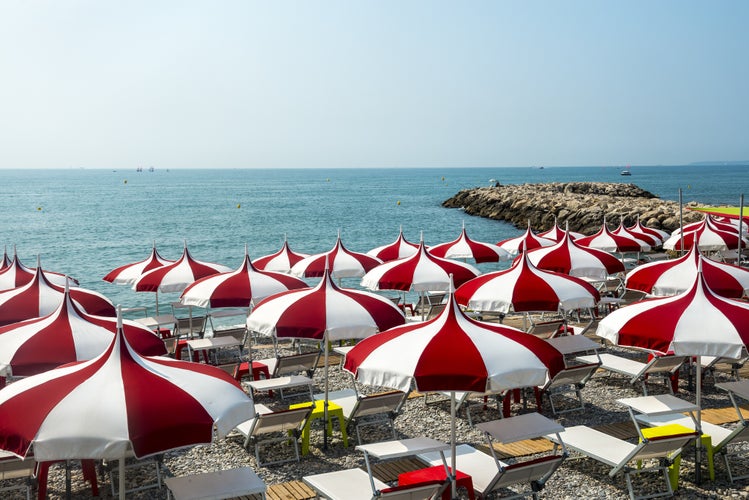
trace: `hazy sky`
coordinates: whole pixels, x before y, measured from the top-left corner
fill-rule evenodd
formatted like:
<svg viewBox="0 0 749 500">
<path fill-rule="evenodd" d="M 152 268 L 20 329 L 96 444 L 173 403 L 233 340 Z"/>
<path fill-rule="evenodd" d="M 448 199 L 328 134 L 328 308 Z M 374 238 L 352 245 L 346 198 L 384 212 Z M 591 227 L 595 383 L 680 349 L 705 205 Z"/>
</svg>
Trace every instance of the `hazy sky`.
<svg viewBox="0 0 749 500">
<path fill-rule="evenodd" d="M 749 160 L 749 1 L 636 0 L 632 1 L 393 1 L 107 0 L 0 0 L 0 168 L 108 168 L 366 167 L 678 164 L 704 160 Z"/>
</svg>

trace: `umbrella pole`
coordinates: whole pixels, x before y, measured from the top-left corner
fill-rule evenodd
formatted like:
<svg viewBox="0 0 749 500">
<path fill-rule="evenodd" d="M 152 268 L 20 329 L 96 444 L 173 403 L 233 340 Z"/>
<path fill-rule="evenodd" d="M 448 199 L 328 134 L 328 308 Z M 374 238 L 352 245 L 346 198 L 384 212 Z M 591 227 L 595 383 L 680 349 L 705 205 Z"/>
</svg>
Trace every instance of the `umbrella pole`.
<svg viewBox="0 0 749 500">
<path fill-rule="evenodd" d="M 739 235 L 738 248 L 737 265 L 741 268 L 742 263 L 743 229 L 743 219 L 744 199 L 744 195 L 742 194 L 740 195 L 739 216 Z"/>
<path fill-rule="evenodd" d="M 323 450 L 327 451 L 328 445 L 328 398 L 329 394 L 328 375 L 328 345 L 329 337 L 326 329 L 324 340 L 324 375 L 325 379 L 324 384 L 324 406 L 323 411 L 324 415 L 323 426 L 324 427 L 323 434 Z"/>
<path fill-rule="evenodd" d="M 701 399 L 702 375 L 701 356 L 697 355 L 696 358 L 696 402 L 697 406 L 696 429 L 698 434 L 695 445 L 695 481 L 698 485 L 701 484 L 701 467 L 702 445 L 701 438 L 702 434 L 701 423 Z"/>
<path fill-rule="evenodd" d="M 125 500 L 125 459 L 124 455 L 119 461 L 119 500 Z"/>
<path fill-rule="evenodd" d="M 70 460 L 66 460 L 65 463 L 65 476 L 66 492 L 66 496 L 67 500 L 72 498 L 71 491 L 71 479 L 70 464 Z"/>
<path fill-rule="evenodd" d="M 451 483 L 451 499 L 458 499 L 457 493 L 456 472 L 456 464 L 456 404 L 455 391 L 451 391 L 451 455 L 450 474 L 449 479 Z"/>
<path fill-rule="evenodd" d="M 156 290 L 155 299 L 156 316 L 160 315 L 159 314 L 159 309 L 158 294 L 158 290 Z"/>
</svg>

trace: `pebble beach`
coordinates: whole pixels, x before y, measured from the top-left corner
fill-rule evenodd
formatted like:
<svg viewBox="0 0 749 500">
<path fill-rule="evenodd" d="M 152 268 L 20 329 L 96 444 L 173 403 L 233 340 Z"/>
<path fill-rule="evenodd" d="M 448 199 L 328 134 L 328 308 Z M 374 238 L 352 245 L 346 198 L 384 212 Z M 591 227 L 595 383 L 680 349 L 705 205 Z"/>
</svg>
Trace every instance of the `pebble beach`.
<svg viewBox="0 0 749 500">
<path fill-rule="evenodd" d="M 349 434 L 349 447 L 344 447 L 337 427 L 329 440 L 327 450 L 323 449 L 323 431 L 319 420 L 313 423 L 310 440 L 310 452 L 299 461 L 277 465 L 257 466 L 253 449 L 244 449 L 242 435 L 231 435 L 210 445 L 172 451 L 163 455 L 164 474 L 177 476 L 249 466 L 263 479 L 268 486 L 298 480 L 306 475 L 365 466 L 363 454 L 354 449 L 356 435 L 351 428 Z M 610 467 L 591 459 L 576 457 L 574 451 L 550 479 L 540 494 L 541 498 L 567 499 L 588 498 L 612 499 L 627 498 L 627 489 L 623 475 L 609 476 Z M 631 386 L 626 378 L 615 375 L 609 376 L 600 371 L 584 388 L 585 410 L 560 414 L 554 419 L 564 426 L 584 424 L 592 427 L 629 421 L 629 414 L 616 399 L 642 396 L 639 386 Z M 394 424 L 398 438 L 425 436 L 448 442 L 450 435 L 450 406 L 448 401 L 435 397 L 425 400 L 425 396 L 414 392 L 409 397 Z M 674 498 L 696 499 L 749 498 L 749 485 L 745 479 L 730 484 L 721 458 L 716 460 L 716 480 L 710 481 L 704 466 L 702 484 L 695 484 L 693 449 L 685 452 L 681 465 L 679 486 Z M 486 449 L 486 437 L 468 422 L 465 408 L 460 408 L 456 422 L 457 442 Z M 712 377 L 708 377 L 703 387 L 703 408 L 723 408 L 731 405 L 726 393 L 715 388 Z M 328 372 L 330 391 L 354 387 L 354 382 L 350 374 L 340 369 L 337 359 L 332 358 Z M 65 498 L 65 472 L 61 463 L 50 468 L 48 487 L 49 498 Z M 662 477 L 649 473 L 635 476 L 635 487 L 640 494 L 651 493 L 663 488 Z M 83 481 L 77 464 L 71 464 L 71 494 L 74 499 L 91 498 L 91 489 Z M 155 474 L 152 465 L 128 470 L 128 484 L 147 484 L 154 481 Z M 392 439 L 390 431 L 386 426 L 371 426 L 362 429 L 362 442 L 374 442 Z M 480 405 L 470 407 L 473 424 L 499 418 L 497 406 L 491 403 L 485 409 Z M 167 499 L 166 487 L 127 494 L 129 499 Z M 292 445 L 274 444 L 260 450 L 264 455 L 293 457 Z M 276 409 L 285 408 L 288 403 L 303 401 L 305 397 L 283 401 L 260 394 L 255 401 Z M 686 374 L 682 371 L 678 397 L 694 402 L 694 391 Z M 112 498 L 109 477 L 99 468 L 99 498 Z M 252 346 L 255 359 L 274 352 L 269 341 L 261 339 Z M 324 370 L 320 366 L 314 373 L 315 392 L 322 392 L 324 385 Z M 533 411 L 536 405 L 513 402 L 512 415 Z M 608 346 L 607 350 L 626 356 L 641 359 L 644 353 Z M 668 393 L 664 385 L 649 384 L 650 394 Z M 356 384 L 356 388 L 363 393 L 379 392 L 385 389 Z M 732 453 L 745 456 L 749 446 L 742 444 L 733 448 Z M 735 475 L 742 473 L 741 457 L 732 460 Z M 729 373 L 718 371 L 714 377 L 717 382 L 730 380 Z M 551 416 L 551 408 L 544 398 L 543 414 Z M 526 460 L 534 456 L 521 456 L 517 460 Z"/>
</svg>

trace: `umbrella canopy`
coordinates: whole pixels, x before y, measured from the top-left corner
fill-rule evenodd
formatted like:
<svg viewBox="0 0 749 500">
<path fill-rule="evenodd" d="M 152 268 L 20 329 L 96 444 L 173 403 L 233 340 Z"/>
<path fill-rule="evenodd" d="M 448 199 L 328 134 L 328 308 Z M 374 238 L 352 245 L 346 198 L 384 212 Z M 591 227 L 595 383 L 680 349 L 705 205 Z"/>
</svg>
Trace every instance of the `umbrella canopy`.
<svg viewBox="0 0 749 500">
<path fill-rule="evenodd" d="M 510 259 L 509 252 L 497 245 L 476 241 L 469 238 L 466 232 L 465 226 L 463 226 L 460 236 L 455 240 L 430 247 L 429 252 L 434 256 L 442 258 L 465 259 L 469 258 L 474 259 L 476 263 L 491 262 L 497 262 Z"/>
<path fill-rule="evenodd" d="M 418 252 L 409 257 L 381 264 L 369 272 L 362 278 L 361 285 L 372 290 L 394 290 L 423 292 L 428 291 L 448 291 L 451 282 L 450 278 L 452 274 L 454 284 L 459 285 L 481 274 L 476 268 L 465 263 L 432 256 L 421 241 Z"/>
<path fill-rule="evenodd" d="M 290 248 L 286 239 L 285 239 L 281 249 L 276 253 L 258 258 L 253 263 L 256 269 L 260 270 L 281 272 L 285 273 L 289 273 L 294 265 L 310 255 L 306 254 L 293 252 Z"/>
<path fill-rule="evenodd" d="M 625 281 L 626 288 L 638 290 L 657 296 L 669 296 L 684 292 L 692 286 L 700 268 L 702 268 L 703 278 L 713 292 L 721 296 L 731 298 L 740 298 L 745 294 L 749 294 L 749 270 L 730 264 L 714 261 L 703 256 L 699 250 L 693 247 L 688 253 L 676 259 L 649 263 L 637 267 L 628 274 Z"/>
<path fill-rule="evenodd" d="M 624 264 L 614 256 L 606 252 L 591 248 L 583 247 L 567 235 L 551 247 L 538 248 L 528 252 L 528 258 L 535 266 L 541 269 L 563 273 L 578 277 L 596 280 L 604 279 L 609 275 L 625 271 Z"/>
<path fill-rule="evenodd" d="M 4 253 L 2 257 L 2 259 L 0 259 L 0 271 L 1 271 L 6 268 L 10 265 L 11 261 L 8 256 L 7 249 L 7 245 L 4 249 Z"/>
<path fill-rule="evenodd" d="M 529 224 L 524 234 L 518 237 L 502 240 L 496 244 L 511 255 L 517 255 L 522 249 L 529 250 L 544 247 L 549 247 L 555 244 L 553 240 L 541 237 L 533 233 Z"/>
<path fill-rule="evenodd" d="M 646 242 L 627 235 L 615 234 L 608 229 L 604 220 L 602 227 L 596 234 L 577 239 L 574 243 L 586 247 L 601 250 L 607 252 L 616 252 L 620 253 L 633 252 L 646 252 L 651 250 L 651 246 Z"/>
<path fill-rule="evenodd" d="M 329 252 L 309 256 L 300 261 L 292 267 L 291 274 L 301 277 L 322 277 L 326 269 L 330 269 L 332 276 L 336 278 L 353 277 L 362 277 L 370 270 L 383 262 L 379 259 L 363 253 L 349 251 L 344 247 L 339 234 L 335 245 Z"/>
<path fill-rule="evenodd" d="M 27 456 L 33 444 L 35 460 L 42 461 L 81 458 L 122 460 L 130 452 L 139 458 L 190 445 L 211 443 L 215 435 L 224 436 L 238 424 L 253 417 L 254 410 L 252 401 L 233 378 L 222 370 L 212 366 L 162 357 L 143 357 L 135 351 L 118 325 L 116 334 L 107 349 L 94 359 L 65 366 L 15 382 L 0 391 L 0 448 L 20 457 Z"/>
<path fill-rule="evenodd" d="M 176 262 L 158 267 L 145 273 L 133 283 L 133 289 L 137 291 L 160 292 L 182 292 L 186 286 L 203 277 L 223 272 L 228 272 L 232 269 L 223 265 L 205 262 L 194 259 L 185 244 L 182 256 Z"/>
<path fill-rule="evenodd" d="M 146 272 L 167 265 L 171 264 L 175 261 L 165 259 L 160 256 L 157 250 L 154 242 L 150 255 L 145 259 L 137 262 L 124 265 L 113 270 L 104 276 L 103 280 L 112 283 L 122 285 L 131 285 Z"/>
<path fill-rule="evenodd" d="M 181 295 L 181 303 L 188 305 L 193 305 L 206 308 L 231 307 L 249 308 L 267 296 L 293 289 L 305 288 L 309 286 L 302 280 L 284 273 L 265 271 L 258 271 L 251 262 L 246 250 L 245 255 L 242 263 L 237 270 L 227 273 L 222 273 L 201 278 L 188 286 Z"/>
<path fill-rule="evenodd" d="M 731 233 L 738 233 L 738 224 L 734 225 L 729 221 L 721 220 L 715 217 L 709 215 L 705 215 L 704 219 L 701 221 L 691 223 L 684 226 L 683 228 L 683 232 L 690 232 L 701 228 L 702 224 L 707 224 L 710 228 Z M 682 233 L 682 228 L 678 228 L 673 231 L 672 235 Z"/>
<path fill-rule="evenodd" d="M 24 286 L 0 292 L 0 326 L 25 320 L 45 316 L 55 311 L 63 300 L 65 292 L 65 288 L 50 283 L 42 272 L 38 267 L 32 280 Z M 73 286 L 70 290 L 70 295 L 76 305 L 88 314 L 114 317 L 116 313 L 114 306 L 105 296 L 93 291 Z"/>
<path fill-rule="evenodd" d="M 284 292 L 271 296 L 257 304 L 248 317 L 247 326 L 250 331 L 281 337 L 316 339 L 321 340 L 327 336 L 328 340 L 355 339 L 362 338 L 404 323 L 404 315 L 396 305 L 388 299 L 372 293 L 342 288 L 334 284 L 328 271 L 324 271 L 323 279 L 316 287 Z"/>
<path fill-rule="evenodd" d="M 644 242 L 652 248 L 662 245 L 663 241 L 662 239 L 654 235 L 636 231 L 625 227 L 622 219 L 619 226 L 611 233 L 618 236 L 622 236 Z"/>
<path fill-rule="evenodd" d="M 29 268 L 22 263 L 14 252 L 14 256 L 7 266 L 0 271 L 0 291 L 5 290 L 10 290 L 27 284 L 33 279 L 36 272 L 36 268 Z M 60 286 L 65 286 L 66 282 L 76 285 L 78 284 L 77 280 L 60 273 L 43 270 L 44 276 L 50 283 Z M 41 267 L 38 262 L 36 267 Z"/>
<path fill-rule="evenodd" d="M 721 297 L 714 293 L 707 284 L 702 273 L 698 273 L 689 289 L 682 293 L 671 297 L 648 299 L 614 311 L 600 321 L 596 334 L 618 345 L 638 347 L 664 353 L 671 351 L 678 355 L 698 355 L 739 358 L 749 339 L 749 303 Z"/>
<path fill-rule="evenodd" d="M 536 236 L 547 239 L 557 242 L 564 237 L 566 231 L 557 225 L 555 219 L 555 224 L 547 231 L 537 233 Z M 569 231 L 570 237 L 573 239 L 584 237 L 582 233 L 577 232 Z"/>
<path fill-rule="evenodd" d="M 541 270 L 535 267 L 524 252 L 509 269 L 482 275 L 463 284 L 455 291 L 455 298 L 460 305 L 479 311 L 495 311 L 506 314 L 511 311 L 520 312 L 569 310 L 594 307 L 600 299 L 600 294 L 593 286 L 580 279 L 564 274 Z"/>
<path fill-rule="evenodd" d="M 695 245 L 702 251 L 725 251 L 731 249 L 737 248 L 739 241 L 738 233 L 736 231 L 730 232 L 719 229 L 707 219 L 696 226 L 696 229 L 683 232 L 683 239 L 681 232 L 676 232 L 663 243 L 663 248 L 667 250 L 682 250 L 682 239 L 683 241 L 683 249 L 688 249 Z M 747 240 L 743 239 L 742 247 L 747 245 Z"/>
<path fill-rule="evenodd" d="M 460 309 L 451 293 L 446 308 L 440 315 L 426 322 L 409 324 L 395 328 L 360 341 L 346 356 L 344 368 L 355 375 L 360 382 L 371 385 L 390 387 L 409 392 L 413 381 L 418 391 L 450 391 L 499 392 L 507 389 L 544 384 L 547 376 L 552 377 L 564 367 L 563 355 L 548 343 L 514 328 L 475 321 L 467 317 Z"/>
<path fill-rule="evenodd" d="M 69 291 L 66 291 L 62 302 L 56 310 L 47 316 L 0 327 L 0 376 L 28 376 L 37 374 L 67 363 L 92 359 L 104 352 L 111 343 L 117 328 L 116 319 L 89 315 L 79 309 L 71 299 Z M 135 322 L 125 321 L 123 327 L 124 334 L 131 346 L 142 355 L 166 355 L 166 349 L 162 340 L 153 334 L 151 330 Z"/>
<path fill-rule="evenodd" d="M 668 232 L 661 230 L 644 226 L 642 225 L 638 215 L 636 222 L 633 226 L 627 227 L 627 229 L 633 232 L 638 233 L 647 234 L 655 237 L 659 239 L 661 243 L 665 241 L 670 235 Z"/>
<path fill-rule="evenodd" d="M 418 250 L 419 245 L 406 240 L 403 234 L 402 228 L 401 227 L 398 237 L 393 243 L 375 248 L 367 252 L 368 255 L 375 257 L 384 262 L 387 262 L 411 256 Z"/>
</svg>

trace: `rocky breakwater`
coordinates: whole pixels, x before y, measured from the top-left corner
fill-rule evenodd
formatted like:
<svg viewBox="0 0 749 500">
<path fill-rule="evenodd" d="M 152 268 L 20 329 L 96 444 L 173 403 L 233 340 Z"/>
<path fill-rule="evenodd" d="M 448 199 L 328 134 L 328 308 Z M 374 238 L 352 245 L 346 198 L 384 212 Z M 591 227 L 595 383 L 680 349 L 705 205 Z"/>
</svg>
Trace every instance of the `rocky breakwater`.
<svg viewBox="0 0 749 500">
<path fill-rule="evenodd" d="M 610 228 L 615 228 L 623 217 L 625 226 L 634 224 L 638 216 L 645 226 L 671 231 L 678 229 L 680 221 L 678 202 L 663 200 L 633 184 L 589 182 L 570 182 L 566 183 L 553 183 L 510 185 L 496 185 L 492 187 L 479 187 L 461 191 L 441 204 L 449 208 L 461 208 L 468 214 L 509 222 L 520 228 L 526 227 L 529 221 L 534 230 L 545 230 L 551 227 L 555 220 L 562 226 L 569 223 L 569 229 L 591 235 L 599 230 L 604 219 Z M 683 218 L 685 224 L 703 219 L 702 214 L 684 208 Z M 698 202 L 690 202 L 685 206 L 698 206 Z"/>
</svg>

